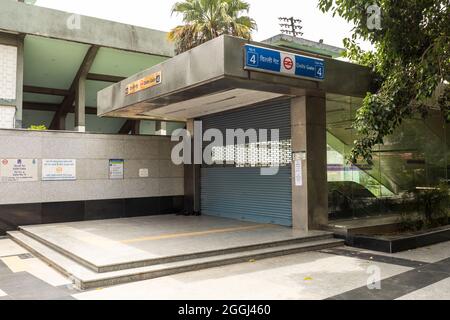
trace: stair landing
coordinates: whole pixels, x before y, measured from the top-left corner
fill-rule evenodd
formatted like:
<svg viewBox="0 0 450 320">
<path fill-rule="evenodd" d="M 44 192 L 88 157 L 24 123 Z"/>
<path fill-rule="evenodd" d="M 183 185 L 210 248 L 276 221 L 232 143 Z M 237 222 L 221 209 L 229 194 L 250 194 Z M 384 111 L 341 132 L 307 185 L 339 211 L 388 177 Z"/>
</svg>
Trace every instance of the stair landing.
<svg viewBox="0 0 450 320">
<path fill-rule="evenodd" d="M 127 282 L 147 279 L 223 265 L 296 253 L 342 245 L 344 241 L 334 239 L 332 233 L 320 231 L 301 232 L 284 227 L 272 225 L 265 225 L 207 216 L 193 217 L 168 215 L 158 216 L 44 225 L 21 227 L 19 231 L 9 233 L 10 237 L 64 274 L 72 278 L 75 285 L 81 289 L 97 288 Z"/>
</svg>

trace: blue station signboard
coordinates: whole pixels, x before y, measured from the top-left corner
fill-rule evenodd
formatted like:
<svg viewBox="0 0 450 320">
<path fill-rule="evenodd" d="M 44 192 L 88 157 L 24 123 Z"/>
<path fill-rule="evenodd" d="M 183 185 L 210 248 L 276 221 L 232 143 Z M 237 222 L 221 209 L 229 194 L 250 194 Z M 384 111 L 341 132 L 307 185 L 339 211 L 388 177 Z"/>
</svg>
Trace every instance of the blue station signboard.
<svg viewBox="0 0 450 320">
<path fill-rule="evenodd" d="M 325 63 L 323 59 L 294 54 L 286 52 L 250 45 L 245 45 L 244 49 L 245 53 L 245 69 L 249 70 L 280 74 L 296 77 L 304 78 L 312 80 L 321 81 L 325 79 Z"/>
</svg>

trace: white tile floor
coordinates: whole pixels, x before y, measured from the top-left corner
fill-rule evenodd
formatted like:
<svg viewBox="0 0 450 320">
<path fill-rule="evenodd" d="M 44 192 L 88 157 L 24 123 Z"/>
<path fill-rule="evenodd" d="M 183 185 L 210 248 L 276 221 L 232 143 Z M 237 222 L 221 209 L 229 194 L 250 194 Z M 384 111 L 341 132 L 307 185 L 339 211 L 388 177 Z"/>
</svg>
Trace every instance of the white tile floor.
<svg viewBox="0 0 450 320">
<path fill-rule="evenodd" d="M 399 298 L 398 300 L 450 300 L 450 278 L 448 278 L 418 290 Z"/>
<path fill-rule="evenodd" d="M 367 271 L 369 266 L 376 264 L 380 268 L 382 278 L 387 278 L 409 270 L 409 268 L 360 260 L 355 258 L 336 256 L 315 252 L 301 254 L 259 261 L 252 263 L 246 263 L 187 273 L 156 279 L 123 285 L 73 295 L 77 299 L 138 299 L 154 299 L 158 300 L 175 299 L 192 299 L 196 300 L 211 299 L 236 299 L 240 300 L 255 299 L 322 299 L 366 285 L 368 277 Z"/>
<path fill-rule="evenodd" d="M 73 294 L 74 299 L 90 299 L 106 300 L 111 299 L 153 299 L 157 300 L 174 299 L 243 299 L 323 299 L 340 294 L 367 285 L 369 266 L 378 266 L 381 278 L 385 279 L 412 269 L 396 265 L 359 259 L 355 257 L 338 256 L 317 252 L 309 252 L 300 254 L 215 268 L 133 283 Z M 0 242 L 0 260 L 13 272 L 26 272 L 53 286 L 62 286 L 70 284 L 69 280 L 37 258 L 22 259 L 16 255 L 28 253 L 10 240 L 3 238 Z M 391 256 L 427 262 L 436 262 L 450 257 L 450 242 L 397 254 Z M 450 299 L 450 277 L 399 298 L 400 299 Z M 5 292 L 0 289 L 0 297 L 7 296 Z M 348 250 L 358 250 L 347 247 L 344 248 Z M 378 255 L 382 253 L 373 252 Z"/>
<path fill-rule="evenodd" d="M 59 286 L 68 285 L 72 282 L 66 277 L 61 274 L 37 258 L 29 259 L 25 260 L 26 262 L 27 272 L 51 285 L 56 287 Z"/>
<path fill-rule="evenodd" d="M 36 258 L 26 259 L 22 259 L 17 256 L 8 256 L 10 257 L 1 258 L 1 260 L 13 273 L 22 272 L 27 272 L 32 275 L 39 279 L 46 282 L 51 285 L 56 286 L 69 285 L 71 281 L 46 264 L 40 260 Z"/>
<path fill-rule="evenodd" d="M 0 239 L 0 257 L 5 257 L 10 256 L 24 254 L 28 252 L 25 249 L 18 245 L 14 242 L 8 239 Z"/>
</svg>

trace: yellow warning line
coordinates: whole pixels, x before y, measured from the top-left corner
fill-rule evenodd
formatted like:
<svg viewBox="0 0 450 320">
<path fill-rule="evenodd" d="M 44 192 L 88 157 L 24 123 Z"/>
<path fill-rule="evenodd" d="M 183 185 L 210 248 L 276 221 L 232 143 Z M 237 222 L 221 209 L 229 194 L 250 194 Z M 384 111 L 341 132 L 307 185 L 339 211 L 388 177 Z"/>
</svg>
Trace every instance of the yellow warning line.
<svg viewBox="0 0 450 320">
<path fill-rule="evenodd" d="M 204 231 L 186 233 L 170 234 L 165 234 L 157 236 L 145 237 L 133 239 L 124 240 L 120 242 L 127 243 L 125 244 L 147 241 L 160 240 L 167 239 L 187 237 L 191 237 L 207 235 L 212 234 L 232 232 L 239 231 L 251 230 L 256 229 L 271 227 L 271 225 L 262 224 L 260 225 L 256 225 L 244 227 L 240 227 L 220 229 L 215 229 Z"/>
</svg>

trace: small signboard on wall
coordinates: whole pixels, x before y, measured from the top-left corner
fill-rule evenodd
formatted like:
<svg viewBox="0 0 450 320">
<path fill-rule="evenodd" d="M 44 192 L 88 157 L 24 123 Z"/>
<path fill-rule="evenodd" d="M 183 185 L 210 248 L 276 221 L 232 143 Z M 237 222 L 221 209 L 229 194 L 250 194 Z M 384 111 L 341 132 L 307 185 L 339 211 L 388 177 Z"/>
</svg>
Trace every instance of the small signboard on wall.
<svg viewBox="0 0 450 320">
<path fill-rule="evenodd" d="M 303 186 L 303 176 L 302 169 L 303 171 L 302 164 L 302 160 L 295 160 L 295 185 L 298 186 Z"/>
<path fill-rule="evenodd" d="M 12 182 L 33 182 L 38 181 L 38 163 L 37 159 L 0 159 L 0 181 L 5 183 Z"/>
<path fill-rule="evenodd" d="M 119 179 L 117 180 L 124 179 L 124 160 L 122 159 L 110 159 L 109 162 L 109 179 L 113 179 L 114 180 Z"/>
<path fill-rule="evenodd" d="M 72 181 L 76 180 L 76 159 L 42 159 L 42 181 Z"/>
<path fill-rule="evenodd" d="M 302 161 L 306 160 L 306 153 L 302 152 L 297 152 L 299 153 L 294 153 L 294 164 L 295 182 L 295 186 L 298 187 L 302 187 L 303 185 L 303 163 Z"/>
<path fill-rule="evenodd" d="M 143 168 L 139 170 L 139 177 L 142 178 L 148 178 L 149 176 L 149 169 L 147 168 Z"/>
<path fill-rule="evenodd" d="M 161 84 L 162 78 L 162 73 L 163 72 L 159 71 L 150 75 L 138 80 L 131 83 L 126 86 L 126 95 L 130 95 L 138 92 L 158 85 Z"/>
</svg>

